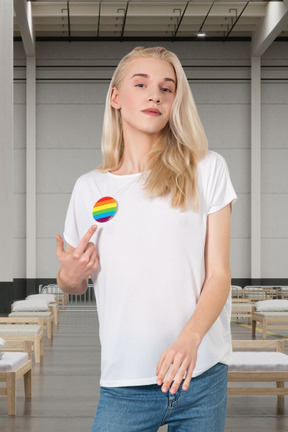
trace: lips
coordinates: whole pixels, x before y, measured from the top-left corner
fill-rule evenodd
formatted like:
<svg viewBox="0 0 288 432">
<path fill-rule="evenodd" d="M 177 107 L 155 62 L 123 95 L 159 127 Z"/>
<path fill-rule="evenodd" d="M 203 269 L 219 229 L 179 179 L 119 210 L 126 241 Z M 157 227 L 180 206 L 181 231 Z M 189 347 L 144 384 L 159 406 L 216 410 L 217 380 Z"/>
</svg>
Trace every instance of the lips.
<svg viewBox="0 0 288 432">
<path fill-rule="evenodd" d="M 161 114 L 161 113 L 158 109 L 152 108 L 148 108 L 150 109 L 146 109 L 142 111 L 144 113 L 148 115 L 155 116 L 160 116 Z"/>
</svg>

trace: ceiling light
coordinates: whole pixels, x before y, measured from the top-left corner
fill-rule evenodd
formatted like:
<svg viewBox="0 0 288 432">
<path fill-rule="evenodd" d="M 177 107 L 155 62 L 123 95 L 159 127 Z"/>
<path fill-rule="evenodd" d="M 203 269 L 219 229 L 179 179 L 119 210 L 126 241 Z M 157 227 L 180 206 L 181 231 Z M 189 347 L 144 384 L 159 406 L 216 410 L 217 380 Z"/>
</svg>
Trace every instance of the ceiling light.
<svg viewBox="0 0 288 432">
<path fill-rule="evenodd" d="M 206 37 L 206 33 L 202 32 L 204 31 L 200 31 L 197 33 L 197 37 L 202 38 Z"/>
</svg>

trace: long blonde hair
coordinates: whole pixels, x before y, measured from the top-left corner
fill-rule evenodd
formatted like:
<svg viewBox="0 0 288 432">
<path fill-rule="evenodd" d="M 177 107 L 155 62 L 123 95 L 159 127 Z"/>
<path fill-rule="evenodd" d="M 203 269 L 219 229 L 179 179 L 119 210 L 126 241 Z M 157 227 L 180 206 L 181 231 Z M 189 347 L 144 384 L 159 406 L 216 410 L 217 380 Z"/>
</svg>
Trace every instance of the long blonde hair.
<svg viewBox="0 0 288 432">
<path fill-rule="evenodd" d="M 193 200 L 194 209 L 198 209 L 199 205 L 197 190 L 197 164 L 205 155 L 207 151 L 207 140 L 185 73 L 177 56 L 163 47 L 155 47 L 149 48 L 137 47 L 121 60 L 113 75 L 107 94 L 103 125 L 102 144 L 103 163 L 99 169 L 107 171 L 114 171 L 121 165 L 124 149 L 123 133 L 120 110 L 114 109 L 111 105 L 111 94 L 114 87 L 119 89 L 122 81 L 128 70 L 131 61 L 140 57 L 152 57 L 168 61 L 174 69 L 177 83 L 174 101 L 169 121 L 161 134 L 161 139 L 152 148 L 145 158 L 147 166 L 151 169 L 144 186 L 148 196 L 157 197 L 171 196 L 171 206 L 186 209 L 189 199 Z"/>
</svg>

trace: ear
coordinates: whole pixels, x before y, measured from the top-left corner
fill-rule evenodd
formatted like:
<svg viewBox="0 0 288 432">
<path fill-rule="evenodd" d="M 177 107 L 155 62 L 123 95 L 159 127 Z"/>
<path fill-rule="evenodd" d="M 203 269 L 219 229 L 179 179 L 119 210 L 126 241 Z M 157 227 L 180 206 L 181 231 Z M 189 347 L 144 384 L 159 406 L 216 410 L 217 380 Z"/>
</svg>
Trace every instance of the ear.
<svg viewBox="0 0 288 432">
<path fill-rule="evenodd" d="M 119 94 L 118 90 L 114 87 L 113 86 L 110 100 L 111 106 L 115 109 L 121 110 L 121 106 L 119 100 Z"/>
</svg>

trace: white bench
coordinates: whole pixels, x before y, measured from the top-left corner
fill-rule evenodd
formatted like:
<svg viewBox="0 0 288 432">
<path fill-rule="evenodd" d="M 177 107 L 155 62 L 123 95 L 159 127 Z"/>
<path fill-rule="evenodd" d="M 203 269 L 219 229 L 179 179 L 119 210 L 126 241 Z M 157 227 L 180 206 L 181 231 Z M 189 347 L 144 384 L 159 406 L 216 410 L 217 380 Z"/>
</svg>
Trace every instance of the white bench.
<svg viewBox="0 0 288 432">
<path fill-rule="evenodd" d="M 43 293 L 54 294 L 58 303 L 65 307 L 65 305 L 69 303 L 69 294 L 65 293 L 61 290 L 57 284 L 49 284 L 43 287 L 41 284 L 39 287 L 39 293 Z"/>
<path fill-rule="evenodd" d="M 25 312 L 13 312 L 8 315 L 10 318 L 19 317 L 21 318 L 24 317 L 24 319 L 16 321 L 18 322 L 16 323 L 25 323 L 25 319 L 27 317 L 35 317 L 39 318 L 40 325 L 42 325 L 44 330 L 44 328 L 45 328 L 47 332 L 47 338 L 51 340 L 53 336 L 53 316 L 51 312 L 50 311 L 46 312 L 32 312 L 27 311 Z"/>
<path fill-rule="evenodd" d="M 257 312 L 255 306 L 252 310 L 252 338 L 255 339 L 256 335 L 256 326 L 258 321 L 262 326 L 262 338 L 265 339 L 267 338 L 268 325 L 270 329 L 284 330 L 288 330 L 288 311 L 270 311 Z"/>
<path fill-rule="evenodd" d="M 4 387 L 0 387 L 0 395 L 7 395 L 8 415 L 16 415 L 16 388 L 18 379 L 23 376 L 24 382 L 25 398 L 32 398 L 31 377 L 31 369 L 32 365 L 31 354 L 31 342 L 6 342 L 3 348 L 3 355 L 0 361 L 0 382 L 4 383 Z M 9 352 L 11 351 L 17 351 L 15 352 Z"/>
<path fill-rule="evenodd" d="M 248 323 L 251 323 L 252 311 L 253 305 L 249 299 L 233 298 L 232 301 L 231 315 L 231 319 L 236 318 L 236 319 L 241 318 L 248 318 Z"/>
<path fill-rule="evenodd" d="M 41 355 L 43 355 L 43 327 L 41 326 L 37 317 L 33 318 L 20 317 L 8 318 L 10 317 L 2 317 L 0 320 L 0 337 L 8 341 L 28 341 L 32 342 L 34 351 L 35 362 L 40 363 L 41 359 Z M 28 324 L 17 324 L 18 320 L 22 320 L 25 318 L 25 322 Z M 35 324 L 36 321 L 39 324 Z"/>
<path fill-rule="evenodd" d="M 43 294 L 34 294 L 27 297 L 26 297 L 25 301 L 29 301 L 33 303 L 38 301 L 40 302 L 46 300 L 47 298 L 47 305 L 49 309 L 53 316 L 53 321 L 55 325 L 59 325 L 59 303 L 56 296 L 57 295 L 45 293 Z M 21 306 L 19 309 L 19 303 L 18 305 L 17 312 L 21 312 L 28 311 L 26 307 L 25 310 L 21 310 Z M 12 305 L 11 309 L 12 313 L 14 311 L 13 304 Z M 30 310 L 32 311 L 36 311 L 34 306 L 34 308 Z"/>
<path fill-rule="evenodd" d="M 28 317 L 33 318 L 39 318 L 39 322 L 47 331 L 48 339 L 52 339 L 53 335 L 53 321 L 57 324 L 59 323 L 59 305 L 55 303 L 55 296 L 46 294 L 43 295 L 39 294 L 28 296 L 25 300 L 19 300 L 14 302 L 11 306 L 11 313 L 9 314 L 9 318 L 14 318 L 19 317 L 17 323 L 25 323 L 24 318 Z M 21 321 L 20 317 L 24 317 Z"/>
<path fill-rule="evenodd" d="M 51 312 L 53 317 L 53 321 L 56 326 L 60 325 L 59 324 L 59 303 L 55 302 L 56 303 L 49 303 L 48 307 Z"/>
<path fill-rule="evenodd" d="M 284 396 L 288 394 L 288 389 L 285 385 L 285 382 L 288 381 L 288 355 L 284 354 L 284 341 L 276 340 L 246 340 L 233 340 L 233 360 L 228 369 L 228 395 L 277 395 L 277 403 L 278 413 L 283 413 L 284 409 Z M 261 386 L 251 386 L 246 383 L 253 383 L 262 382 Z M 240 386 L 231 385 L 231 383 L 239 382 Z M 271 387 L 271 382 L 275 382 L 275 387 Z M 262 385 L 266 382 L 266 386 Z"/>
</svg>

